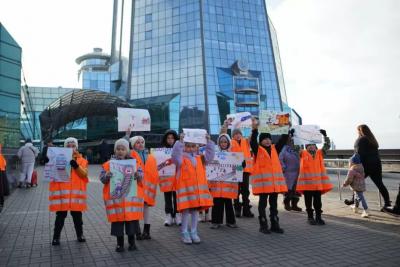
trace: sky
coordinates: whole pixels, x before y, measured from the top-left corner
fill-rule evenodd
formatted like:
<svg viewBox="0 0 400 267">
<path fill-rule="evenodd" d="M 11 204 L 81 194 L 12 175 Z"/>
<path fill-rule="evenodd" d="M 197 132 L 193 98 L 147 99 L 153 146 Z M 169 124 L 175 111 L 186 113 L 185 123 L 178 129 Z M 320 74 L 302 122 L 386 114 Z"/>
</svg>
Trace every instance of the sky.
<svg viewBox="0 0 400 267">
<path fill-rule="evenodd" d="M 400 90 L 398 81 L 400 66 L 400 0 L 267 0 L 267 8 L 277 32 L 289 104 L 302 116 L 304 124 L 317 124 L 326 130 L 338 149 L 352 148 L 357 135 L 356 126 L 360 124 L 366 124 L 370 126 L 382 148 L 400 148 Z M 110 51 L 113 0 L 35 0 L 0 0 L 0 20 L 23 49 L 23 68 L 27 84 L 31 86 L 48 86 L 79 87 L 77 77 L 78 65 L 74 62 L 78 56 L 92 51 L 93 47 L 102 47 L 106 52 Z"/>
</svg>

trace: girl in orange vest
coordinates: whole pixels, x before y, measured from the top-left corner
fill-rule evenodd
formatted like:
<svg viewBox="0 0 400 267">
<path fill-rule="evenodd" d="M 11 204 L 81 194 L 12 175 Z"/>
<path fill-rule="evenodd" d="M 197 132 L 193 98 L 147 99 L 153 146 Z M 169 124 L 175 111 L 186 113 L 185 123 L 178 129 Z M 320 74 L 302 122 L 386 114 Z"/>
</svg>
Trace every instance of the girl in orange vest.
<svg viewBox="0 0 400 267">
<path fill-rule="evenodd" d="M 243 217 L 252 218 L 255 216 L 251 211 L 251 207 L 249 198 L 250 194 L 249 185 L 249 178 L 252 171 L 253 161 L 251 153 L 251 150 L 248 139 L 244 138 L 240 129 L 233 129 L 231 134 L 232 138 L 231 143 L 231 152 L 241 152 L 244 154 L 246 165 L 243 172 L 243 180 L 239 184 L 239 189 L 237 197 L 234 199 L 234 203 L 235 213 L 236 217 L 241 217 L 243 214 Z M 220 132 L 222 134 L 226 134 L 228 129 L 229 120 L 225 120 Z M 242 203 L 240 203 L 240 193 L 242 196 Z"/>
<path fill-rule="evenodd" d="M 251 139 L 250 142 L 251 147 L 254 154 L 255 162 L 252 174 L 250 178 L 251 180 L 253 195 L 259 195 L 259 200 L 258 209 L 259 213 L 260 233 L 269 234 L 270 232 L 283 233 L 284 231 L 279 225 L 278 211 L 277 207 L 278 193 L 285 193 L 288 191 L 277 152 L 272 142 L 271 135 L 268 133 L 261 133 L 259 136 L 259 142 L 257 142 L 258 130 L 258 121 L 253 119 Z M 270 207 L 270 213 L 271 227 L 269 230 L 266 215 L 267 200 L 269 201 Z"/>
<path fill-rule="evenodd" d="M 176 194 L 175 187 L 175 176 L 171 177 L 160 177 L 160 191 L 164 193 L 165 207 L 165 212 L 166 216 L 164 224 L 166 226 L 170 226 L 174 223 L 179 226 L 181 225 L 181 218 L 180 214 L 177 210 Z M 175 143 L 179 138 L 177 134 L 174 130 L 168 130 L 164 135 L 162 141 L 162 146 L 166 148 L 172 148 Z"/>
<path fill-rule="evenodd" d="M 144 226 L 142 235 L 140 232 L 136 235 L 138 240 L 146 240 L 151 239 L 150 232 L 150 219 L 149 221 L 150 212 L 149 208 L 155 206 L 155 201 L 159 176 L 158 178 L 157 164 L 156 159 L 145 150 L 145 139 L 141 136 L 135 136 L 130 139 L 130 143 L 132 148 L 131 155 L 132 158 L 136 159 L 137 164 L 138 168 L 138 172 L 142 172 L 143 176 L 143 181 L 144 207 L 143 216 Z"/>
<path fill-rule="evenodd" d="M 209 135 L 207 135 L 207 144 L 205 148 L 205 155 L 197 155 L 198 146 L 193 143 L 183 143 L 184 134 L 181 134 L 180 141 L 176 142 L 173 148 L 171 157 L 177 169 L 176 174 L 177 179 L 176 182 L 177 206 L 178 211 L 182 214 L 181 234 L 183 243 L 188 244 L 196 243 L 197 244 L 201 242 L 197 232 L 198 219 L 199 215 L 199 210 L 207 209 L 213 205 L 212 197 L 209 191 L 206 177 L 205 164 L 209 162 L 214 158 L 215 150 L 215 144 L 210 139 Z M 189 217 L 191 215 L 191 228 L 190 232 L 188 231 Z"/>
<path fill-rule="evenodd" d="M 137 189 L 136 196 L 130 197 L 123 196 L 119 198 L 112 198 L 110 194 L 110 179 L 113 175 L 110 171 L 110 160 L 103 164 L 103 169 L 100 175 L 100 181 L 104 184 L 103 193 L 103 197 L 106 209 L 107 217 L 108 221 L 111 222 L 111 235 L 116 236 L 117 240 L 116 252 L 124 252 L 124 228 L 127 236 L 129 245 L 128 250 L 136 250 L 135 239 L 135 235 L 139 227 L 139 220 L 143 218 L 143 205 L 144 201 L 143 198 L 142 177 L 139 172 L 135 172 L 134 179 L 130 178 L 129 184 L 133 183 L 137 183 Z M 118 160 L 131 159 L 129 152 L 129 142 L 123 138 L 116 141 L 114 148 L 115 155 L 112 159 Z M 129 189 L 133 187 L 128 186 Z"/>
<path fill-rule="evenodd" d="M 325 225 L 325 221 L 321 218 L 322 210 L 322 204 L 321 195 L 331 190 L 333 187 L 326 172 L 323 158 L 330 146 L 330 141 L 326 134 L 326 130 L 319 130 L 324 137 L 324 144 L 322 149 L 318 149 L 315 144 L 310 144 L 306 145 L 306 150 L 301 151 L 300 160 L 300 171 L 296 190 L 304 194 L 305 205 L 308 216 L 308 223 L 312 225 Z M 316 216 L 314 217 L 312 206 L 314 206 Z M 294 128 L 290 131 L 294 134 Z"/>
<path fill-rule="evenodd" d="M 7 179 L 6 174 L 6 161 L 2 154 L 2 146 L 0 143 L 0 214 L 2 210 L 4 205 L 4 194 L 5 190 L 4 185 L 9 184 L 4 182 L 4 179 Z"/>
<path fill-rule="evenodd" d="M 48 209 L 52 212 L 56 212 L 56 216 L 52 244 L 54 246 L 60 245 L 60 235 L 63 228 L 65 219 L 68 211 L 70 211 L 74 224 L 78 242 L 86 242 L 86 241 L 83 235 L 83 231 L 82 212 L 87 210 L 86 198 L 87 199 L 86 193 L 88 180 L 88 163 L 78 151 L 78 142 L 76 138 L 70 137 L 64 141 L 64 147 L 68 147 L 73 149 L 73 154 L 71 162 L 70 160 L 71 169 L 70 182 L 59 182 L 51 181 L 49 184 L 49 189 L 50 193 L 49 198 L 50 204 Z M 49 160 L 46 155 L 45 162 L 47 163 Z"/>
<path fill-rule="evenodd" d="M 211 229 L 216 229 L 220 228 L 223 222 L 223 218 L 224 208 L 225 206 L 226 220 L 226 226 L 233 228 L 237 228 L 233 206 L 232 199 L 236 199 L 238 192 L 238 182 L 209 181 L 210 192 L 213 197 L 213 205 L 211 217 L 212 219 L 212 224 Z M 225 134 L 221 134 L 218 138 L 217 143 L 220 151 L 230 152 L 231 148 L 231 141 L 229 135 Z"/>
</svg>

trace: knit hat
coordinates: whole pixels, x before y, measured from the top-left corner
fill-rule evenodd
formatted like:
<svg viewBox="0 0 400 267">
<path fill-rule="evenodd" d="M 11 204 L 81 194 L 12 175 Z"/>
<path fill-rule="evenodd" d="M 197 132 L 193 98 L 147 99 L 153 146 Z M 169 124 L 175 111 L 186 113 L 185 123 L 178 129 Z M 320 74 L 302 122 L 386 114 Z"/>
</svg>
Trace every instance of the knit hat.
<svg viewBox="0 0 400 267">
<path fill-rule="evenodd" d="M 361 160 L 359 154 L 355 154 L 350 158 L 350 162 L 354 164 L 361 164 Z"/>
<path fill-rule="evenodd" d="M 220 134 L 217 140 L 217 144 L 220 149 L 219 143 L 220 145 L 220 139 L 223 137 L 227 139 L 228 143 L 228 148 L 225 150 L 229 150 L 231 147 L 231 137 L 230 139 L 229 135 L 225 134 L 221 134 L 221 136 Z"/>
<path fill-rule="evenodd" d="M 143 137 L 141 136 L 135 136 L 129 139 L 132 149 L 133 148 L 134 148 L 135 143 L 139 140 L 143 140 L 145 146 L 145 141 Z"/>
<path fill-rule="evenodd" d="M 272 140 L 272 137 L 270 133 L 260 133 L 259 136 L 259 142 L 261 143 L 263 140 L 268 138 L 268 139 Z"/>
<path fill-rule="evenodd" d="M 64 147 L 68 147 L 66 146 L 70 143 L 74 143 L 76 147 L 77 150 L 78 148 L 78 140 L 76 138 L 72 137 L 67 137 L 69 138 L 65 139 L 64 143 Z"/>
<path fill-rule="evenodd" d="M 238 128 L 234 129 L 232 131 L 232 137 L 236 135 L 237 134 L 243 135 L 241 130 Z"/>
<path fill-rule="evenodd" d="M 114 151 L 116 151 L 118 145 L 119 146 L 124 146 L 129 153 L 130 148 L 129 150 L 129 143 L 126 139 L 120 138 L 122 139 L 119 139 L 115 142 L 114 147 Z"/>
</svg>

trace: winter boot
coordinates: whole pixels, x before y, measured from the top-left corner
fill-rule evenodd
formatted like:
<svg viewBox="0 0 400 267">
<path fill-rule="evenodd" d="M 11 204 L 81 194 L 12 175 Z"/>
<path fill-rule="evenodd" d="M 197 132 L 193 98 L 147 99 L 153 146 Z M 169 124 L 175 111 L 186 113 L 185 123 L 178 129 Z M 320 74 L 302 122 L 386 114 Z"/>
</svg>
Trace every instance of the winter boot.
<svg viewBox="0 0 400 267">
<path fill-rule="evenodd" d="M 123 252 L 124 250 L 124 236 L 117 236 L 117 245 L 115 250 L 117 251 L 115 252 Z"/>
<path fill-rule="evenodd" d="M 150 232 L 150 224 L 146 224 L 145 223 L 144 228 L 142 235 L 142 239 L 144 240 L 148 240 L 151 239 Z"/>
<path fill-rule="evenodd" d="M 140 224 L 138 224 L 138 227 L 136 235 L 136 240 L 143 240 L 142 234 L 140 226 Z"/>
<path fill-rule="evenodd" d="M 268 222 L 266 218 L 261 216 L 257 217 L 259 218 L 260 229 L 259 230 L 260 232 L 265 234 L 269 234 L 271 233 L 268 227 Z"/>
<path fill-rule="evenodd" d="M 246 205 L 244 206 L 243 207 L 243 217 L 250 218 L 254 218 L 254 214 L 251 211 L 251 207 L 250 205 Z"/>
<path fill-rule="evenodd" d="M 239 218 L 243 215 L 241 214 L 242 212 L 242 206 L 240 202 L 236 202 L 236 200 L 234 204 L 235 215 L 238 219 Z"/>
<path fill-rule="evenodd" d="M 295 197 L 295 198 L 292 199 L 291 202 L 292 205 L 291 208 L 292 211 L 301 212 L 302 210 L 303 209 L 297 206 L 299 205 L 297 205 L 300 199 Z"/>
<path fill-rule="evenodd" d="M 287 195 L 286 197 L 285 195 L 283 203 L 284 205 L 285 210 L 290 211 L 291 209 L 290 203 L 290 199 Z"/>
<path fill-rule="evenodd" d="M 129 251 L 133 251 L 137 249 L 136 245 L 135 244 L 135 239 L 134 235 L 129 235 L 128 238 L 129 247 L 128 248 Z"/>
<path fill-rule="evenodd" d="M 318 225 L 325 225 L 325 221 L 323 220 L 321 216 L 322 212 L 323 211 L 316 211 L 316 218 L 315 220 Z"/>
<path fill-rule="evenodd" d="M 273 216 L 269 219 L 271 219 L 271 226 L 270 231 L 272 232 L 279 233 L 283 234 L 284 232 L 285 231 L 281 228 L 280 228 L 279 224 L 279 220 L 278 216 Z"/>
<path fill-rule="evenodd" d="M 317 223 L 314 218 L 314 214 L 312 208 L 311 210 L 307 210 L 308 218 L 308 223 L 311 225 L 316 225 Z"/>
</svg>

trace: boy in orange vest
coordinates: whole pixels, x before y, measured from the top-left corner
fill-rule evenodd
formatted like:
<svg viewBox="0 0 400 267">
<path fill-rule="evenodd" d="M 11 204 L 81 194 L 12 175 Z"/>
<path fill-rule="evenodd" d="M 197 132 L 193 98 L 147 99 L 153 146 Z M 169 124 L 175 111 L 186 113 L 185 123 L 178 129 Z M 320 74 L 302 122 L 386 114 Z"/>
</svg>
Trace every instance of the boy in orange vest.
<svg viewBox="0 0 400 267">
<path fill-rule="evenodd" d="M 64 147 L 68 147 L 73 149 L 73 154 L 71 162 L 70 160 L 71 169 L 70 182 L 59 182 L 51 181 L 49 184 L 49 189 L 50 193 L 49 200 L 50 201 L 49 208 L 50 212 L 56 212 L 56 216 L 52 244 L 54 246 L 60 245 L 60 237 L 68 211 L 70 211 L 73 220 L 78 242 L 86 242 L 86 241 L 83 235 L 83 229 L 82 212 L 87 210 L 86 198 L 87 200 L 86 192 L 88 180 L 88 163 L 78 151 L 78 142 L 76 138 L 70 137 L 64 141 Z M 45 162 L 47 163 L 49 160 L 46 155 Z"/>
<path fill-rule="evenodd" d="M 268 234 L 272 232 L 279 233 L 283 233 L 284 231 L 279 225 L 277 202 L 279 193 L 285 193 L 288 191 L 277 152 L 272 142 L 271 134 L 267 133 L 260 133 L 259 138 L 259 142 L 257 142 L 258 130 L 259 123 L 257 119 L 253 119 L 252 126 L 253 130 L 252 131 L 250 142 L 251 147 L 254 154 L 255 163 L 253 167 L 253 171 L 251 177 L 252 190 L 254 195 L 259 195 L 259 202 L 258 206 L 260 227 L 259 231 L 265 234 Z M 271 227 L 269 230 L 266 215 L 267 200 L 269 201 L 270 207 L 270 213 Z"/>
<path fill-rule="evenodd" d="M 213 206 L 213 201 L 208 186 L 206 176 L 205 164 L 213 160 L 215 152 L 215 145 L 213 141 L 211 141 L 209 135 L 207 135 L 207 142 L 204 155 L 198 155 L 198 146 L 193 143 L 184 143 L 183 141 L 184 135 L 181 133 L 180 140 L 176 142 L 173 148 L 171 157 L 177 169 L 176 174 L 176 179 L 177 209 L 182 215 L 181 235 L 183 243 L 188 244 L 197 244 L 201 242 L 200 238 L 197 231 L 198 220 L 199 214 L 199 210 L 203 210 Z M 188 231 L 189 217 L 191 215 L 191 228 L 190 232 Z"/>
<path fill-rule="evenodd" d="M 143 208 L 144 202 L 143 198 L 142 177 L 139 172 L 135 172 L 134 177 L 129 177 L 127 182 L 130 184 L 126 187 L 129 191 L 132 187 L 132 183 L 137 183 L 137 189 L 136 196 L 132 197 L 126 197 L 126 195 L 113 198 L 110 194 L 110 180 L 113 175 L 110 171 L 110 161 L 108 161 L 102 165 L 103 169 L 100 175 L 100 181 L 104 184 L 103 193 L 103 197 L 106 209 L 107 217 L 108 221 L 111 222 L 111 235 L 116 236 L 117 240 L 116 252 L 124 252 L 124 228 L 127 236 L 129 245 L 128 250 L 132 251 L 136 250 L 135 239 L 135 235 L 139 227 L 139 220 L 143 218 Z M 117 160 L 132 159 L 129 154 L 129 142 L 124 139 L 120 139 L 115 142 L 114 149 L 115 156 L 111 158 Z"/>
<path fill-rule="evenodd" d="M 321 218 L 322 210 L 322 202 L 321 195 L 330 191 L 333 187 L 332 183 L 329 181 L 329 177 L 326 172 L 323 158 L 330 146 L 330 141 L 327 136 L 326 131 L 321 129 L 320 131 L 324 138 L 324 144 L 321 150 L 317 148 L 316 144 L 306 144 L 306 150 L 301 151 L 300 160 L 300 170 L 296 190 L 304 194 L 305 205 L 308 216 L 308 223 L 311 225 L 325 225 L 325 221 Z M 314 211 L 312 207 L 313 205 L 316 215 L 314 220 Z M 290 133 L 294 134 L 294 129 L 292 129 Z"/>
<path fill-rule="evenodd" d="M 0 143 L 0 214 L 2 210 L 4 205 L 4 192 L 5 190 L 4 185 L 9 183 L 4 183 L 4 179 L 7 179 L 6 174 L 6 161 L 2 154 L 2 146 Z"/>
</svg>

